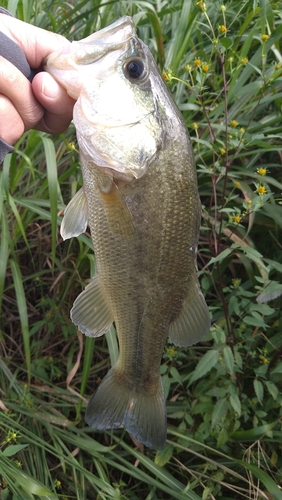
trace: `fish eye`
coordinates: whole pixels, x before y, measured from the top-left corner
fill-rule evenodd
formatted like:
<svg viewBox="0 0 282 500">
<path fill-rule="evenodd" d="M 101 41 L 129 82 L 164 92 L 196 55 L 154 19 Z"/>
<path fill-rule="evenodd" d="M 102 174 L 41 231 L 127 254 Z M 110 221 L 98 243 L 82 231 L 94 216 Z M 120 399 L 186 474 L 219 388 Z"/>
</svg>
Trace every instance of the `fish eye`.
<svg viewBox="0 0 282 500">
<path fill-rule="evenodd" d="M 125 62 L 124 69 L 124 73 L 127 78 L 134 81 L 139 80 L 143 77 L 145 73 L 145 69 L 143 61 L 141 59 L 135 58 L 136 59 L 132 59 L 126 63 Z"/>
</svg>

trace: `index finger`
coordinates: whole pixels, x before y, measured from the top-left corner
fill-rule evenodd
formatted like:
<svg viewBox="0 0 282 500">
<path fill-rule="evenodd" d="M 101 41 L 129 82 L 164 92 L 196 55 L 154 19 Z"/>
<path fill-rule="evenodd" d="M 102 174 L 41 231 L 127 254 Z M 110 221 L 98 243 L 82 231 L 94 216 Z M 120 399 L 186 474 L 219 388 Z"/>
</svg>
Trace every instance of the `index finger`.
<svg viewBox="0 0 282 500">
<path fill-rule="evenodd" d="M 71 43 L 64 37 L 58 34 L 47 31 L 6 15 L 0 13 L 1 31 L 14 40 L 24 51 L 29 64 L 33 68 L 39 68 L 41 65 L 44 58 L 54 51 Z"/>
</svg>

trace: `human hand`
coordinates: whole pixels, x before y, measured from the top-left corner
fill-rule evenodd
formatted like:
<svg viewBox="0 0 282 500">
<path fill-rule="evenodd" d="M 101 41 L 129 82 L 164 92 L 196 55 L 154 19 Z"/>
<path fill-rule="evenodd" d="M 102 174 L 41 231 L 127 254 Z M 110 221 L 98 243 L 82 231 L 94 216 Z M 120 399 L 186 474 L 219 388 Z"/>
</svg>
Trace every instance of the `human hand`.
<svg viewBox="0 0 282 500">
<path fill-rule="evenodd" d="M 50 133 L 61 133 L 67 128 L 72 118 L 72 111 L 75 101 L 69 97 L 65 90 L 47 73 L 42 71 L 36 74 L 32 83 L 10 62 L 0 55 L 0 139 L 9 144 L 14 144 L 26 130 L 33 128 Z M 53 51 L 70 43 L 67 39 L 58 34 L 52 33 L 28 24 L 4 14 L 0 14 L 0 30 L 21 47 L 31 68 L 36 69 L 41 67 L 43 59 Z"/>
</svg>

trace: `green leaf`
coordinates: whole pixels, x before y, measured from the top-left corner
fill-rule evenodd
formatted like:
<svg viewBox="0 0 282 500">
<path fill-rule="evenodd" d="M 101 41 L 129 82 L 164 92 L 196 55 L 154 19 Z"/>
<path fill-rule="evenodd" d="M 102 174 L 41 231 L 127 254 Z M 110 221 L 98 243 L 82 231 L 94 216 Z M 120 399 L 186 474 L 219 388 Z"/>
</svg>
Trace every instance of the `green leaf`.
<svg viewBox="0 0 282 500">
<path fill-rule="evenodd" d="M 54 498 L 54 494 L 49 490 L 40 482 L 26 473 L 19 469 L 17 475 L 17 481 L 19 484 L 26 492 L 37 495 L 41 497 L 43 496 L 47 496 L 47 499 L 50 494 L 50 498 Z"/>
<path fill-rule="evenodd" d="M 180 384 L 182 384 L 182 379 L 178 371 L 175 367 L 172 366 L 170 369 L 170 373 L 174 380 Z"/>
<path fill-rule="evenodd" d="M 155 457 L 155 462 L 158 466 L 163 467 L 171 458 L 173 454 L 173 446 L 167 443 L 166 442 L 164 449 L 162 450 L 158 450 Z"/>
<path fill-rule="evenodd" d="M 213 429 L 214 427 L 214 426 L 222 420 L 223 416 L 225 416 L 228 410 L 228 404 L 226 396 L 225 398 L 219 399 L 216 403 L 213 410 L 212 415 L 212 420 L 211 425 Z"/>
<path fill-rule="evenodd" d="M 209 265 L 212 264 L 213 264 L 217 262 L 221 262 L 232 253 L 232 249 L 228 248 L 223 251 L 217 256 L 211 259 L 210 258 Z"/>
<path fill-rule="evenodd" d="M 18 262 L 15 260 L 10 260 L 10 264 L 12 272 L 17 301 L 21 324 L 24 345 L 26 366 L 27 366 L 28 378 L 30 381 L 31 373 L 31 359 L 30 346 L 29 327 L 27 307 L 26 299 L 23 285 L 23 281 L 22 276 Z"/>
<path fill-rule="evenodd" d="M 282 373 L 282 361 L 280 362 L 279 362 L 271 372 L 272 375 L 278 373 L 280 373 L 278 374 Z"/>
<path fill-rule="evenodd" d="M 254 388 L 257 399 L 258 400 L 261 405 L 263 401 L 264 389 L 263 385 L 261 381 L 257 379 L 255 379 L 253 383 Z"/>
<path fill-rule="evenodd" d="M 202 496 L 202 500 L 206 500 L 210 499 L 212 491 L 212 488 L 207 486 L 206 486 L 203 491 Z"/>
<path fill-rule="evenodd" d="M 112 325 L 109 330 L 105 335 L 106 337 L 109 353 L 110 358 L 111 362 L 111 366 L 114 366 L 119 356 L 119 350 L 118 346 L 117 335 L 115 327 Z"/>
<path fill-rule="evenodd" d="M 225 48 L 224 49 L 228 50 L 233 44 L 233 40 L 230 38 L 226 37 L 221 39 L 220 40 L 220 45 Z"/>
<path fill-rule="evenodd" d="M 193 373 L 189 382 L 189 386 L 190 385 L 210 371 L 217 363 L 219 359 L 220 355 L 219 351 L 218 350 L 214 350 L 212 349 L 205 353 L 204 355 L 198 363 Z"/>
<path fill-rule="evenodd" d="M 229 401 L 234 410 L 238 415 L 240 418 L 241 412 L 241 403 L 239 398 L 237 394 L 235 393 L 231 395 L 230 396 Z"/>
<path fill-rule="evenodd" d="M 9 457 L 14 455 L 20 451 L 28 446 L 28 444 L 23 444 L 25 445 L 11 445 L 6 448 L 5 449 L 2 453 L 3 456 Z"/>
<path fill-rule="evenodd" d="M 232 374 L 234 369 L 234 357 L 231 349 L 229 346 L 225 346 L 223 349 L 223 353 L 225 362 L 228 370 L 230 374 Z"/>
<path fill-rule="evenodd" d="M 58 193 L 59 189 L 57 173 L 57 168 L 56 153 L 53 141 L 49 137 L 40 136 L 44 146 L 46 160 L 47 174 L 48 184 L 50 203 L 51 216 L 52 232 L 52 262 L 54 267 L 55 260 L 57 241 L 56 237 L 57 233 L 57 223 L 58 201 Z"/>
<path fill-rule="evenodd" d="M 266 286 L 262 292 L 258 295 L 256 301 L 257 299 L 258 304 L 261 304 L 275 299 L 281 296 L 282 294 L 282 284 L 279 283 L 275 281 Z"/>
<path fill-rule="evenodd" d="M 279 394 L 279 389 L 277 387 L 273 382 L 270 381 L 266 381 L 264 382 L 266 386 L 268 391 L 275 401 L 276 401 Z"/>
<path fill-rule="evenodd" d="M 267 328 L 267 326 L 265 322 L 262 318 L 258 317 L 250 316 L 246 316 L 243 318 L 244 324 L 245 322 L 248 326 L 249 325 L 256 327 Z"/>
<path fill-rule="evenodd" d="M 0 250 L 0 312 L 2 309 L 2 303 L 3 295 L 5 280 L 7 272 L 7 263 L 9 255 L 9 242 L 10 238 L 7 220 L 7 216 L 6 212 L 3 207 L 0 216 L 1 229 Z M 3 178 L 1 177 L 0 181 Z M 0 188 L 1 190 L 1 185 Z"/>
</svg>

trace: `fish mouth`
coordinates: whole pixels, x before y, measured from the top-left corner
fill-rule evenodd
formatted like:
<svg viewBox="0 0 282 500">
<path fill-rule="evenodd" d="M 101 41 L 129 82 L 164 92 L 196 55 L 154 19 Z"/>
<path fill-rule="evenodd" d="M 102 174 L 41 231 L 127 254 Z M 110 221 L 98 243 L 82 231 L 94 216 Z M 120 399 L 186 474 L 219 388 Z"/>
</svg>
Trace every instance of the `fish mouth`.
<svg viewBox="0 0 282 500">
<path fill-rule="evenodd" d="M 48 70 L 51 74 L 55 72 L 57 68 L 65 70 L 69 69 L 76 64 L 81 65 L 91 64 L 97 61 L 109 53 L 127 46 L 127 43 L 133 38 L 137 36 L 134 24 L 132 18 L 128 16 L 124 16 L 109 26 L 102 29 L 79 41 L 74 41 L 69 45 L 61 49 L 50 54 L 43 62 L 43 66 L 48 67 Z M 74 64 L 70 62 L 72 56 Z"/>
<path fill-rule="evenodd" d="M 124 16 L 113 23 L 109 26 L 102 29 L 79 41 L 74 41 L 68 45 L 48 55 L 43 62 L 43 68 L 53 76 L 67 91 L 72 98 L 77 99 L 79 95 L 81 83 L 80 83 L 77 70 L 78 66 L 86 66 L 98 61 L 110 53 L 114 53 L 119 50 L 126 52 L 131 39 L 137 38 L 135 27 L 132 18 L 128 16 Z"/>
<path fill-rule="evenodd" d="M 77 43 L 87 43 L 94 44 L 94 43 L 106 45 L 111 45 L 117 43 L 123 43 L 129 40 L 132 36 L 136 35 L 135 26 L 131 17 L 127 16 L 122 17 L 110 25 L 92 34 L 79 42 Z"/>
</svg>

